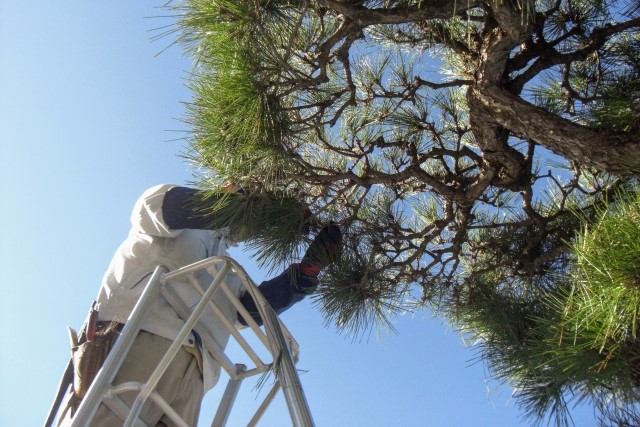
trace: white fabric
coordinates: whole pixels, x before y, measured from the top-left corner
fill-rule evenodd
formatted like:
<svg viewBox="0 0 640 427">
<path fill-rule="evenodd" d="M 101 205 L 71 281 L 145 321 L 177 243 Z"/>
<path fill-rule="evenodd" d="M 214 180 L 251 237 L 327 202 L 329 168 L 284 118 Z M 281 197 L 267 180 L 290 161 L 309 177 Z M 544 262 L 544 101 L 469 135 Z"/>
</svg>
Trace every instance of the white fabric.
<svg viewBox="0 0 640 427">
<path fill-rule="evenodd" d="M 162 214 L 162 203 L 166 192 L 176 186 L 166 184 L 154 187 L 146 191 L 136 203 L 131 216 L 132 227 L 127 238 L 117 250 L 105 274 L 98 297 L 99 320 L 125 323 L 155 268 L 160 265 L 173 270 L 215 255 L 228 255 L 224 233 L 217 231 L 189 229 L 171 230 L 164 221 Z M 142 325 L 142 329 L 165 338 L 174 340 L 184 323 L 164 299 L 160 298 L 151 308 Z M 213 339 L 220 348 L 224 349 L 229 338 L 229 333 L 213 315 L 204 318 L 200 324 Z M 218 379 L 220 371 L 220 366 L 207 351 L 203 351 L 204 361 L 203 378 L 205 392 L 214 386 Z M 214 300 L 220 309 L 234 322 L 236 318 L 236 310 L 221 291 L 216 293 Z M 199 298 L 190 288 L 174 284 L 187 304 L 194 305 Z M 225 281 L 236 295 L 240 295 L 240 281 L 232 275 L 228 275 Z M 201 277 L 201 283 L 210 283 L 210 277 Z"/>
</svg>

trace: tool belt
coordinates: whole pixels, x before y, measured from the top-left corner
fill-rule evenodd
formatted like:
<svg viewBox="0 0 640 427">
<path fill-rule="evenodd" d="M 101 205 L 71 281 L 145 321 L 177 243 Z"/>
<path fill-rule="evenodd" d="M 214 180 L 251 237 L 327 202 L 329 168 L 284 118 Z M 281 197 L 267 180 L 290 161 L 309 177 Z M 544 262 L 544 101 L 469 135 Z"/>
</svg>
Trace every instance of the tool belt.
<svg viewBox="0 0 640 427">
<path fill-rule="evenodd" d="M 70 405 L 73 412 L 78 407 L 80 402 L 85 396 L 90 386 L 101 368 L 116 340 L 124 328 L 123 324 L 113 321 L 97 321 L 98 311 L 95 307 L 97 302 L 93 301 L 88 317 L 79 334 L 69 327 L 71 347 L 71 359 L 73 367 L 73 397 Z M 203 372 L 203 363 L 202 354 L 200 349 L 202 345 L 200 336 L 194 330 L 195 343 L 193 347 L 183 347 L 195 357 L 201 373 Z"/>
<path fill-rule="evenodd" d="M 116 322 L 94 322 L 93 325 L 89 324 L 90 331 L 85 331 L 75 338 L 72 336 L 72 358 L 74 370 L 73 381 L 73 386 L 74 396 L 79 400 L 83 399 L 90 386 L 104 362 L 109 352 L 120 333 L 124 325 Z"/>
</svg>

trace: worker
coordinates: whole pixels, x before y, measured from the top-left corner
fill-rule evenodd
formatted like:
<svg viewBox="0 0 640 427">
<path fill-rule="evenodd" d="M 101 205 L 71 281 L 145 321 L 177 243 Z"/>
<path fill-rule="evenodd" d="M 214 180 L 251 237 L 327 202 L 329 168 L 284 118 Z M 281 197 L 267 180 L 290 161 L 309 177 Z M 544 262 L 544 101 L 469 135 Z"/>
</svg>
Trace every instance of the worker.
<svg viewBox="0 0 640 427">
<path fill-rule="evenodd" d="M 165 184 L 148 189 L 136 202 L 131 218 L 132 227 L 127 238 L 117 250 L 105 274 L 97 299 L 93 344 L 84 346 L 87 340 L 86 332 L 75 338 L 73 362 L 75 366 L 74 391 L 61 422 L 65 423 L 72 419 L 75 410 L 130 314 L 156 266 L 160 265 L 173 270 L 215 255 L 228 255 L 226 250 L 231 243 L 224 229 L 212 230 L 206 217 L 197 214 L 193 207 L 197 190 L 180 186 Z M 190 426 L 196 426 L 203 395 L 218 381 L 220 367 L 207 350 L 202 340 L 213 340 L 221 348 L 225 347 L 230 334 L 215 316 L 203 319 L 206 329 L 193 331 L 159 382 L 156 390 Z M 342 243 L 342 233 L 336 225 L 330 224 L 318 233 L 299 264 L 293 264 L 278 276 L 261 284 L 259 288 L 276 312 L 280 313 L 302 299 L 316 288 L 320 271 L 335 259 Z M 112 384 L 116 385 L 129 381 L 145 382 L 177 335 L 184 322 L 163 298 L 158 298 L 145 317 L 139 333 Z M 174 425 L 158 406 L 148 400 L 138 417 L 148 426 L 169 426 Z M 238 278 L 231 274 L 224 279 L 256 321 L 261 321 L 253 300 L 241 291 Z M 122 419 L 102 403 L 99 407 L 91 425 L 109 427 L 122 424 Z M 216 292 L 216 305 L 230 318 L 246 324 L 222 292 Z M 200 296 L 184 294 L 187 304 L 195 304 Z M 128 405 L 132 404 L 134 396 L 125 394 L 121 396 Z"/>
</svg>

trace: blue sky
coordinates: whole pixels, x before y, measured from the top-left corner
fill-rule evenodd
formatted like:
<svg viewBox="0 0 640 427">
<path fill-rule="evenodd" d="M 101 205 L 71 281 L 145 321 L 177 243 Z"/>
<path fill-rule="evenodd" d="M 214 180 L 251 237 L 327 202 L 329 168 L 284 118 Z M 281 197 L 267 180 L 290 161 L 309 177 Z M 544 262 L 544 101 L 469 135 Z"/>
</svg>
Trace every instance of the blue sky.
<svg viewBox="0 0 640 427">
<path fill-rule="evenodd" d="M 192 178 L 191 167 L 178 156 L 185 148 L 181 138 L 186 127 L 179 120 L 190 95 L 184 84 L 191 63 L 174 47 L 156 56 L 171 40 L 150 41 L 155 29 L 168 21 L 152 17 L 162 15 L 161 2 L 116 0 L 47 2 L 0 0 L 0 233 L 1 338 L 0 367 L 0 426 L 35 426 L 43 423 L 69 353 L 66 326 L 80 327 L 114 250 L 128 233 L 131 206 L 144 189 L 159 183 L 187 184 Z M 526 425 L 511 398 L 511 389 L 488 382 L 484 366 L 472 362 L 474 355 L 452 331 L 425 312 L 394 319 L 397 335 L 388 334 L 355 342 L 323 324 L 319 311 L 307 300 L 282 316 L 301 347 L 302 382 L 317 426 L 503 426 Z M 247 407 L 255 407 L 256 396 L 261 396 L 250 383 L 244 385 L 229 426 L 241 426 L 248 420 Z M 288 415 L 281 399 L 267 413 L 261 426 L 288 426 Z M 200 425 L 209 425 L 223 382 L 204 401 Z M 257 283 L 266 278 L 240 250 L 234 253 Z M 594 425 L 589 408 L 575 413 L 576 426 Z"/>
</svg>

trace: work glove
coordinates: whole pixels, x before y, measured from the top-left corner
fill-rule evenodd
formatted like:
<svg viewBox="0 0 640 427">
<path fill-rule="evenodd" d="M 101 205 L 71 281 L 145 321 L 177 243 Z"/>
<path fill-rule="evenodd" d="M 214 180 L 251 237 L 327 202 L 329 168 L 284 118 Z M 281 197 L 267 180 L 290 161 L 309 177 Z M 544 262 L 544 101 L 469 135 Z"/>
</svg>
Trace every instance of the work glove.
<svg viewBox="0 0 640 427">
<path fill-rule="evenodd" d="M 322 269 L 338 258 L 342 243 L 342 234 L 340 228 L 331 222 L 318 233 L 307 250 L 300 264 L 292 264 L 284 272 L 272 279 L 262 282 L 259 286 L 261 293 L 279 315 L 294 304 L 300 301 L 308 294 L 314 291 L 318 284 L 317 276 Z M 254 320 L 261 326 L 262 321 L 255 303 L 247 292 L 240 299 L 242 303 Z M 246 326 L 246 320 L 240 314 L 237 319 Z"/>
<path fill-rule="evenodd" d="M 342 245 L 343 239 L 341 229 L 333 222 L 326 226 L 317 234 L 307 250 L 300 264 L 300 272 L 305 276 L 316 277 L 321 270 L 333 262 L 338 258 Z"/>
</svg>

